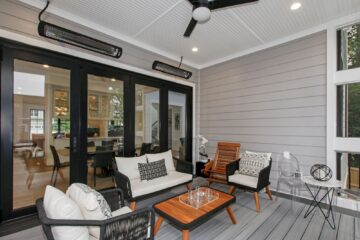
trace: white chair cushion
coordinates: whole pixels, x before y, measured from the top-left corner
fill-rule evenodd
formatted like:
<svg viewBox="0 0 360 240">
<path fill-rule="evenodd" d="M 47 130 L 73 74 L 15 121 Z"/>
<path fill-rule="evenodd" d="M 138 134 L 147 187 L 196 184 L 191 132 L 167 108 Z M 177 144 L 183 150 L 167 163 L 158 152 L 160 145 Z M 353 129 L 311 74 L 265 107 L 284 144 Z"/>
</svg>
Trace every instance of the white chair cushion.
<svg viewBox="0 0 360 240">
<path fill-rule="evenodd" d="M 46 214 L 48 218 L 57 219 L 69 219 L 84 220 L 83 216 L 78 205 L 71 199 L 66 196 L 63 192 L 53 187 L 48 185 L 46 188 L 44 198 L 44 207 Z M 56 240 L 89 240 L 89 232 L 87 227 L 71 226 L 59 226 L 57 227 L 51 227 L 52 232 Z"/>
<path fill-rule="evenodd" d="M 258 178 L 256 177 L 246 175 L 242 174 L 236 174 L 229 176 L 229 182 L 230 182 L 253 188 L 257 188 Z"/>
<path fill-rule="evenodd" d="M 125 206 L 126 207 L 123 207 L 117 210 L 112 212 L 112 217 L 114 217 L 126 214 L 132 212 L 132 211 L 129 207 Z"/>
<path fill-rule="evenodd" d="M 80 208 L 81 212 L 86 220 L 102 220 L 111 218 L 112 216 L 111 210 L 108 204 L 102 195 L 93 189 L 84 184 L 80 183 L 73 183 L 68 189 L 66 194 L 73 200 L 77 203 Z M 100 231 L 99 227 L 91 226 L 93 227 L 88 227 L 90 235 L 94 236 L 94 237 L 99 239 Z"/>
<path fill-rule="evenodd" d="M 167 151 L 162 153 L 152 154 L 146 154 L 146 157 L 149 162 L 160 161 L 158 160 L 165 159 L 165 163 L 167 171 L 175 171 L 174 161 L 173 159 L 171 150 L 169 150 Z"/>
<path fill-rule="evenodd" d="M 143 156 L 137 157 L 128 157 L 130 158 L 124 157 L 116 157 L 116 163 L 118 171 L 125 175 L 130 179 L 135 179 L 140 178 L 140 175 L 138 167 L 138 163 L 147 163 L 146 157 L 144 154 Z"/>
<path fill-rule="evenodd" d="M 140 178 L 131 180 L 130 181 L 132 192 L 132 196 L 135 197 L 142 196 L 151 193 L 155 192 L 187 182 L 192 180 L 192 175 L 175 171 L 168 171 L 168 175 L 151 180 L 147 181 L 141 181 Z"/>
</svg>

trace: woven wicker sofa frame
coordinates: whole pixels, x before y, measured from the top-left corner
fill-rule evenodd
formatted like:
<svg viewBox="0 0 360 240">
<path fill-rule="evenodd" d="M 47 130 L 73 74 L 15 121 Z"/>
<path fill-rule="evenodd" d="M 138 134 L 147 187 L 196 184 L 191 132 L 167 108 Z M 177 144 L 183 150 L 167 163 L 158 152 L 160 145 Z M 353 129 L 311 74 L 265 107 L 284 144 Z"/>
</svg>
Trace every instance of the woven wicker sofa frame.
<svg viewBox="0 0 360 240">
<path fill-rule="evenodd" d="M 153 232 L 155 218 L 155 214 L 152 207 L 147 207 L 125 214 L 104 220 L 79 220 L 57 219 L 51 219 L 47 217 L 43 204 L 43 198 L 41 198 L 36 200 L 36 205 L 40 222 L 47 239 L 50 240 L 55 240 L 50 227 L 57 226 L 100 226 L 100 240 L 130 240 L 143 239 L 152 240 L 154 239 Z M 121 189 L 109 189 L 111 190 L 100 191 L 108 203 L 112 211 L 114 211 L 125 206 L 123 193 Z"/>
<path fill-rule="evenodd" d="M 115 162 L 112 168 L 116 171 L 114 175 L 115 179 L 116 187 L 120 188 L 124 193 L 124 197 L 127 201 L 131 203 L 130 208 L 134 210 L 136 207 L 136 203 L 137 201 L 152 197 L 157 195 L 160 193 L 168 191 L 173 188 L 178 187 L 176 186 L 186 185 L 186 186 L 190 191 L 191 187 L 192 180 L 164 189 L 147 194 L 134 197 L 132 195 L 130 180 L 127 176 L 118 171 L 117 170 Z M 193 167 L 192 163 L 174 158 L 175 161 L 176 159 L 176 171 L 189 174 L 193 174 Z"/>
</svg>

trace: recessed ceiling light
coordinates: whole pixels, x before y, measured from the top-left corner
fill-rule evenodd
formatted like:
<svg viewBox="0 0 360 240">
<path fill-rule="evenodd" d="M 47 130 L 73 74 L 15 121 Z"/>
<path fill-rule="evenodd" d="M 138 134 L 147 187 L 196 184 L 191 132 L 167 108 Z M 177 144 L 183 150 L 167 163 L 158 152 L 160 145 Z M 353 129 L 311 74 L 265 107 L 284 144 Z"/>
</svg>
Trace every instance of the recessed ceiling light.
<svg viewBox="0 0 360 240">
<path fill-rule="evenodd" d="M 193 47 L 192 50 L 194 52 L 198 52 L 198 48 L 197 47 Z"/>
<path fill-rule="evenodd" d="M 46 64 L 44 64 L 43 67 L 45 68 L 49 68 L 50 66 Z"/>
<path fill-rule="evenodd" d="M 113 90 L 113 87 L 109 86 L 111 87 L 107 88 L 111 91 Z"/>
<path fill-rule="evenodd" d="M 113 78 L 112 77 L 111 81 L 114 82 L 117 80 Z"/>
<path fill-rule="evenodd" d="M 292 4 L 290 8 L 290 9 L 294 11 L 295 10 L 297 10 L 302 6 L 300 2 L 296 2 Z"/>
</svg>

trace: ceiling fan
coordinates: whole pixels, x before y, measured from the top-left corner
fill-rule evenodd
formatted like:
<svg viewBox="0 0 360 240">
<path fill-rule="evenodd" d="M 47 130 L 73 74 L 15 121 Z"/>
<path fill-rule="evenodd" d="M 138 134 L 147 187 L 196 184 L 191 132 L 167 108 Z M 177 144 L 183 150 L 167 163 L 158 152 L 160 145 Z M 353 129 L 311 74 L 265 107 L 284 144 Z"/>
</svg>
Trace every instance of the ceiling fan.
<svg viewBox="0 0 360 240">
<path fill-rule="evenodd" d="M 254 2 L 256 2 L 259 0 L 188 0 L 193 6 L 193 15 L 191 20 L 184 34 L 184 37 L 190 37 L 191 34 L 195 27 L 198 22 L 203 23 L 209 20 L 210 19 L 211 11 L 214 10 L 227 7 L 243 4 Z"/>
</svg>

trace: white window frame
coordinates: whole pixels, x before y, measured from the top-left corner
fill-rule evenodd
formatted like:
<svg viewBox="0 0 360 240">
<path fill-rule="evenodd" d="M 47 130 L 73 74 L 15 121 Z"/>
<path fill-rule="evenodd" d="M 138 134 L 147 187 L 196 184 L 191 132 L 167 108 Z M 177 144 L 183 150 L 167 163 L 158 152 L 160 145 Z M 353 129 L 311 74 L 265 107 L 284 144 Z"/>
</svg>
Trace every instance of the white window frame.
<svg viewBox="0 0 360 240">
<path fill-rule="evenodd" d="M 337 30 L 342 27 L 356 23 L 360 23 L 360 14 L 356 14 L 341 19 L 328 25 L 327 28 L 327 154 L 326 152 L 327 160 L 327 165 L 332 169 L 333 173 L 336 173 L 336 152 L 347 152 L 360 153 L 360 138 L 343 138 L 337 137 L 336 125 L 337 123 L 337 111 L 336 107 L 337 103 L 336 98 L 337 94 L 336 90 L 338 85 L 353 83 L 360 83 L 360 68 L 337 71 Z M 343 207 L 356 209 L 352 200 L 340 199 L 337 204 Z"/>
</svg>

